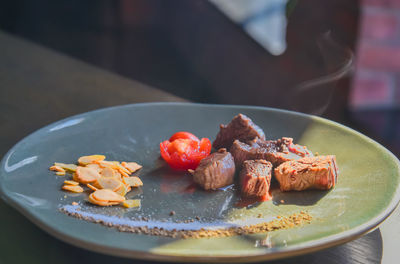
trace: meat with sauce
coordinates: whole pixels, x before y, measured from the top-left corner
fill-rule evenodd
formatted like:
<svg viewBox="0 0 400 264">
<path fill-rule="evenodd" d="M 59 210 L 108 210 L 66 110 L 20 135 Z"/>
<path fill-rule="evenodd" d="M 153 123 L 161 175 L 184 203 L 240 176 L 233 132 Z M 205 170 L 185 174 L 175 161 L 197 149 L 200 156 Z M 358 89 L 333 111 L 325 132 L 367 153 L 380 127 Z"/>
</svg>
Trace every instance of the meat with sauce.
<svg viewBox="0 0 400 264">
<path fill-rule="evenodd" d="M 233 182 L 235 171 L 235 166 L 233 156 L 223 148 L 201 160 L 200 164 L 193 173 L 193 180 L 205 190 L 213 190 L 232 184 Z"/>
<path fill-rule="evenodd" d="M 271 184 L 271 179 L 272 163 L 268 161 L 264 160 L 248 160 L 243 162 L 242 168 L 240 173 L 241 191 L 244 196 L 251 197 L 263 197 L 267 195 Z"/>
<path fill-rule="evenodd" d="M 287 161 L 299 159 L 305 157 L 309 157 L 314 155 L 304 146 L 298 145 L 293 143 L 293 138 L 283 137 L 281 139 L 275 140 L 264 140 L 257 138 L 249 142 L 245 143 L 238 140 L 235 140 L 230 149 L 230 151 L 234 158 L 236 166 L 240 167 L 245 160 L 264 159 L 271 162 L 274 167 L 278 166 L 282 163 Z"/>
<path fill-rule="evenodd" d="M 275 177 L 279 182 L 281 191 L 288 191 L 293 190 L 300 191 L 308 189 L 316 189 L 327 190 L 335 186 L 337 179 L 338 170 L 335 155 L 329 155 L 327 156 L 307 157 L 297 160 L 290 161 L 280 164 L 274 171 Z"/>
<path fill-rule="evenodd" d="M 222 148 L 229 149 L 234 141 L 237 139 L 244 142 L 251 140 L 257 137 L 261 139 L 265 139 L 265 135 L 262 129 L 255 124 L 254 124 L 252 120 L 245 115 L 239 114 L 233 118 L 229 124 L 225 125 L 221 124 L 220 126 L 220 130 L 216 137 L 215 141 L 213 143 L 213 147 L 217 149 Z"/>
</svg>

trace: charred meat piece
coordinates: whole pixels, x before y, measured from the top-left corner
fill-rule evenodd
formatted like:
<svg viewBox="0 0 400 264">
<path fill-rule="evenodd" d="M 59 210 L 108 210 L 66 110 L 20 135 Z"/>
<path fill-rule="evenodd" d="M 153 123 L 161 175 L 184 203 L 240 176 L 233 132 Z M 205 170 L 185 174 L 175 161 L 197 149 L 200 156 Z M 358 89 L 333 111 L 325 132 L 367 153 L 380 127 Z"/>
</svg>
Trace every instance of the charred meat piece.
<svg viewBox="0 0 400 264">
<path fill-rule="evenodd" d="M 213 142 L 213 146 L 215 149 L 224 148 L 229 149 L 235 139 L 245 142 L 253 139 L 257 137 L 265 140 L 265 135 L 262 129 L 252 122 L 252 120 L 246 116 L 242 114 L 237 114 L 231 121 L 228 125 L 220 124 L 220 130 L 216 137 L 215 141 Z"/>
<path fill-rule="evenodd" d="M 327 190 L 335 186 L 338 172 L 335 155 L 329 155 L 327 156 L 308 157 L 296 160 L 283 163 L 274 170 L 275 176 L 279 182 L 281 191 L 287 191 L 294 190 L 299 191 L 307 189 L 316 189 Z"/>
<path fill-rule="evenodd" d="M 238 167 L 246 160 L 263 159 L 270 161 L 273 165 L 275 167 L 286 161 L 295 160 L 300 158 L 314 156 L 305 146 L 294 144 L 292 138 L 283 137 L 283 138 L 276 140 L 268 140 L 268 141 L 257 138 L 249 142 L 245 143 L 238 140 L 235 140 L 231 147 L 230 152 L 234 156 L 235 162 Z"/>
<path fill-rule="evenodd" d="M 271 182 L 272 163 L 268 161 L 264 160 L 248 160 L 244 162 L 240 174 L 241 190 L 244 195 L 250 197 L 262 197 L 268 194 Z"/>
<path fill-rule="evenodd" d="M 235 166 L 233 156 L 223 148 L 201 160 L 200 164 L 193 173 L 193 180 L 205 190 L 213 190 L 232 184 L 233 182 L 235 171 Z"/>
</svg>

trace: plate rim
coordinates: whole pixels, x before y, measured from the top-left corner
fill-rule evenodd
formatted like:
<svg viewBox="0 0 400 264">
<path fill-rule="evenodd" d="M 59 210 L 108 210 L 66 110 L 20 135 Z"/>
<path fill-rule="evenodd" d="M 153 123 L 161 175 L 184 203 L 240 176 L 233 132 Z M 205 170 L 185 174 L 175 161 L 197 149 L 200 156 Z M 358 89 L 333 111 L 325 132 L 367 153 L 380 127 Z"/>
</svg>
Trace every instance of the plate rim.
<svg viewBox="0 0 400 264">
<path fill-rule="evenodd" d="M 2 182 L 5 173 L 2 168 L 0 171 L 0 198 L 45 232 L 58 239 L 74 246 L 99 253 L 128 258 L 172 262 L 206 262 L 210 261 L 221 262 L 252 262 L 278 259 L 306 254 L 339 245 L 353 240 L 363 235 L 376 229 L 382 222 L 386 220 L 397 207 L 400 201 L 400 186 L 397 186 L 392 199 L 385 209 L 381 213 L 364 223 L 346 231 L 283 248 L 278 251 L 268 252 L 262 252 L 258 254 L 226 256 L 224 255 L 206 256 L 202 255 L 190 255 L 166 254 L 126 249 L 89 242 L 84 241 L 57 230 L 53 228 L 40 219 L 30 210 L 26 208 L 16 200 L 6 194 L 6 190 Z M 287 114 L 315 119 L 320 122 L 329 124 L 346 130 L 365 140 L 381 150 L 387 153 L 397 166 L 397 174 L 400 179 L 400 161 L 392 152 L 374 140 L 355 130 L 339 123 L 322 117 L 284 109 L 260 106 L 237 105 L 229 104 L 213 104 L 182 102 L 151 102 L 147 103 L 137 103 L 120 105 L 96 109 L 67 117 L 56 121 L 42 127 L 30 133 L 13 145 L 2 158 L 0 165 L 3 169 L 7 159 L 21 144 L 34 134 L 55 126 L 68 120 L 75 119 L 93 113 L 99 113 L 115 109 L 135 107 L 158 106 L 162 105 L 169 106 L 192 106 L 201 107 L 232 108 L 241 108 L 251 110 L 264 110 L 285 113 Z"/>
</svg>

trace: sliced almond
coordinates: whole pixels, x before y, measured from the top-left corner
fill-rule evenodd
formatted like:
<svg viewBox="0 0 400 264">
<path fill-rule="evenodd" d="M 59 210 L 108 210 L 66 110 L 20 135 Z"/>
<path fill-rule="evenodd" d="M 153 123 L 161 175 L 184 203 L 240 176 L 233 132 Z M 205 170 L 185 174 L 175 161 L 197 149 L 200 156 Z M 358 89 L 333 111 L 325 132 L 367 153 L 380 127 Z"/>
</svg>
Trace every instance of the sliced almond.
<svg viewBox="0 0 400 264">
<path fill-rule="evenodd" d="M 66 172 L 58 172 L 57 170 L 56 175 L 61 176 L 65 176 L 66 174 Z"/>
<path fill-rule="evenodd" d="M 135 162 L 122 162 L 121 165 L 127 169 L 131 173 L 133 173 L 142 168 L 143 167 L 139 164 Z"/>
<path fill-rule="evenodd" d="M 76 171 L 77 165 L 73 164 L 68 164 L 55 162 L 54 165 L 62 168 L 67 171 L 74 172 Z"/>
<path fill-rule="evenodd" d="M 75 186 L 79 185 L 79 182 L 69 180 L 65 180 L 64 183 L 66 185 L 71 185 Z"/>
<path fill-rule="evenodd" d="M 53 171 L 62 172 L 66 173 L 65 172 L 65 171 L 62 167 L 54 165 L 49 168 L 49 169 Z"/>
<path fill-rule="evenodd" d="M 84 184 L 95 182 L 100 176 L 99 172 L 98 172 L 93 168 L 84 167 L 78 166 L 76 170 L 75 176 L 77 181 Z"/>
<path fill-rule="evenodd" d="M 83 192 L 83 188 L 79 186 L 69 185 L 63 185 L 62 188 L 64 190 L 71 191 L 69 192 L 79 193 Z"/>
<path fill-rule="evenodd" d="M 126 207 L 127 208 L 140 207 L 141 205 L 141 200 L 139 199 L 131 199 L 129 200 L 125 200 L 127 201 L 122 202 L 122 206 Z"/>
<path fill-rule="evenodd" d="M 111 190 L 107 189 L 101 189 L 92 193 L 94 199 L 101 201 L 112 202 L 121 202 L 125 200 L 125 197 L 122 196 L 116 193 Z"/>
<path fill-rule="evenodd" d="M 138 177 L 134 176 L 132 177 L 130 177 L 124 178 L 125 183 L 132 187 L 136 187 L 143 186 L 143 182 Z"/>
<path fill-rule="evenodd" d="M 78 163 L 81 165 L 86 165 L 94 162 L 98 162 L 104 160 L 106 157 L 103 155 L 90 155 L 88 156 L 83 156 L 78 159 Z"/>
</svg>

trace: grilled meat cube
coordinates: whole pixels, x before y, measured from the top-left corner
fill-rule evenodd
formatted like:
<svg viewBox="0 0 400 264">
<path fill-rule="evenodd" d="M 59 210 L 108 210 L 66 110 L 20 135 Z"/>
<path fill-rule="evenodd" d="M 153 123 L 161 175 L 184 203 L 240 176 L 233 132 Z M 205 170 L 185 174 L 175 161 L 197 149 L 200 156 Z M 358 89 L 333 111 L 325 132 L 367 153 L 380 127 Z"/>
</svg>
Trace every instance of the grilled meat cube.
<svg viewBox="0 0 400 264">
<path fill-rule="evenodd" d="M 238 140 L 235 140 L 231 147 L 230 152 L 234 157 L 236 166 L 240 167 L 245 160 L 264 159 L 271 162 L 273 165 L 275 167 L 286 161 L 295 160 L 300 158 L 313 156 L 313 154 L 304 146 L 293 144 L 293 138 L 282 137 L 281 139 L 275 140 L 268 140 L 268 141 L 257 138 L 249 142 L 245 143 Z"/>
<path fill-rule="evenodd" d="M 251 140 L 257 137 L 265 140 L 265 135 L 262 129 L 252 122 L 252 120 L 246 116 L 242 114 L 238 114 L 233 118 L 229 124 L 225 125 L 221 124 L 220 126 L 220 130 L 216 137 L 215 141 L 213 143 L 213 147 L 217 149 L 222 148 L 229 149 L 235 139 L 241 140 L 242 141 L 246 141 Z"/>
<path fill-rule="evenodd" d="M 316 189 L 327 190 L 335 186 L 337 179 L 338 170 L 335 155 L 329 155 L 327 156 L 307 157 L 297 160 L 290 161 L 280 164 L 274 171 L 275 177 L 280 184 L 281 191 L 287 191 L 294 190 L 299 191 L 307 189 Z"/>
<path fill-rule="evenodd" d="M 227 150 L 223 148 L 201 160 L 200 164 L 193 173 L 193 180 L 205 190 L 213 190 L 232 184 L 234 179 L 235 169 L 234 159 L 230 153 L 226 151 Z"/>
<path fill-rule="evenodd" d="M 262 197 L 268 194 L 271 182 L 272 163 L 268 161 L 264 160 L 248 160 L 243 162 L 242 169 L 240 173 L 241 191 L 245 196 L 252 197 Z"/>
</svg>

